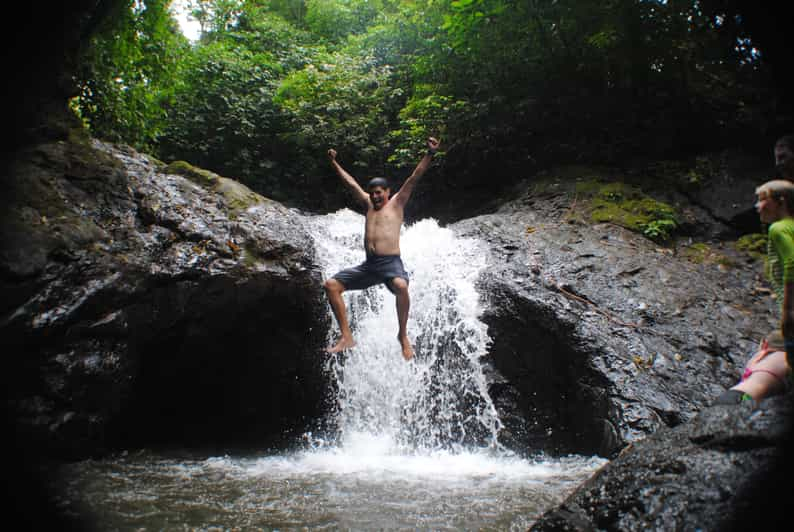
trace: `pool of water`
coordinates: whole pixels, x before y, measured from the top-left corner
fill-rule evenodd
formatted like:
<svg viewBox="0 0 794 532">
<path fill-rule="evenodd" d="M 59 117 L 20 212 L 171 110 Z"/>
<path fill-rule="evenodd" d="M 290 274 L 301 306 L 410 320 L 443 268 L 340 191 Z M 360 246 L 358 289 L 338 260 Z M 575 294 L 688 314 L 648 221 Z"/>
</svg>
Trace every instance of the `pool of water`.
<svg viewBox="0 0 794 532">
<path fill-rule="evenodd" d="M 600 458 L 572 457 L 557 459 L 525 459 L 486 449 L 459 453 L 435 452 L 426 454 L 400 455 L 378 447 L 378 441 L 362 441 L 358 447 L 317 449 L 273 456 L 224 456 L 199 458 L 141 451 L 102 460 L 86 460 L 61 467 L 55 489 L 60 510 L 100 530 L 158 530 L 337 529 L 360 530 L 387 529 L 420 530 L 525 530 L 547 509 L 555 505 L 606 461 Z"/>
</svg>

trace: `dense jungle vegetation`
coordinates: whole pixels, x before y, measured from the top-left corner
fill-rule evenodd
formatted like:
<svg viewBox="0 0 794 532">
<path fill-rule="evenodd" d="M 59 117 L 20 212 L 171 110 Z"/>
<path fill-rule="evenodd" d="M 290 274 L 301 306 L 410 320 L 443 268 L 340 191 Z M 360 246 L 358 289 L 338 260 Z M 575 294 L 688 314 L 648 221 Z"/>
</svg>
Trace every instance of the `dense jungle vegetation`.
<svg viewBox="0 0 794 532">
<path fill-rule="evenodd" d="M 511 183 L 546 165 L 577 162 L 619 164 L 631 161 L 686 157 L 722 147 L 762 143 L 780 120 L 781 104 L 759 39 L 735 2 L 690 0 L 187 0 L 193 17 L 201 23 L 201 37 L 193 43 L 182 35 L 166 0 L 128 0 L 119 4 L 83 49 L 77 73 L 79 93 L 69 102 L 95 137 L 129 144 L 169 162 L 178 158 L 237 179 L 270 197 L 309 209 L 340 207 L 342 198 L 324 157 L 325 149 L 335 146 L 344 165 L 355 175 L 402 175 L 415 164 L 425 137 L 433 134 L 444 140 L 436 186 L 454 185 L 473 191 Z"/>
</svg>

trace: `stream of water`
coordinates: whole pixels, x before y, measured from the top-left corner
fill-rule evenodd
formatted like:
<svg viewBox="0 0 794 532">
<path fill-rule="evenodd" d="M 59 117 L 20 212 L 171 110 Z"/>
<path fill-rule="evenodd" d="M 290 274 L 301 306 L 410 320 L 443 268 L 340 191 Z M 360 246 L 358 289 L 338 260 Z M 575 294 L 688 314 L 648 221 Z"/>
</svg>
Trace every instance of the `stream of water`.
<svg viewBox="0 0 794 532">
<path fill-rule="evenodd" d="M 474 282 L 488 261 L 487 249 L 476 240 L 460 238 L 431 220 L 423 220 L 403 230 L 401 242 L 403 260 L 410 275 L 411 310 L 408 327 L 417 354 L 413 362 L 404 362 L 396 337 L 397 325 L 394 297 L 382 286 L 344 294 L 358 346 L 343 355 L 327 358 L 327 369 L 338 389 L 333 417 L 334 435 L 305 434 L 303 450 L 275 455 L 197 457 L 178 453 L 133 452 L 102 460 L 89 460 L 62 467 L 59 501 L 62 510 L 90 518 L 100 530 L 285 529 L 525 530 L 543 511 L 558 502 L 605 461 L 597 457 L 525 458 L 503 447 L 497 438 L 502 424 L 487 391 L 488 383 L 480 362 L 490 343 L 486 327 L 479 319 L 481 309 Z M 344 210 L 311 220 L 325 276 L 363 261 L 363 216 Z"/>
</svg>

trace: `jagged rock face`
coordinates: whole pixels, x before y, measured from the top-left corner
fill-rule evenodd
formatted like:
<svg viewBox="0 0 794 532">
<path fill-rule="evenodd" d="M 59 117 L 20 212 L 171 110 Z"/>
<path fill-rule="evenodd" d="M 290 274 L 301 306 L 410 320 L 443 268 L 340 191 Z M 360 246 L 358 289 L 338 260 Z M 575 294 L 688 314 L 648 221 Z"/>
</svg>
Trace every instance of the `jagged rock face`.
<svg viewBox="0 0 794 532">
<path fill-rule="evenodd" d="M 722 263 L 689 261 L 683 244 L 676 249 L 658 245 L 639 234 L 611 224 L 588 225 L 566 217 L 575 199 L 561 182 L 559 188 L 545 186 L 539 194 L 529 189 L 494 213 L 455 223 L 452 227 L 462 235 L 480 238 L 490 244 L 494 264 L 480 280 L 480 291 L 488 305 L 483 317 L 493 340 L 488 358 L 504 378 L 493 383 L 492 393 L 502 409 L 511 440 L 556 454 L 571 452 L 612 456 L 621 448 L 666 426 L 675 426 L 691 418 L 723 390 L 734 384 L 761 337 L 778 326 L 776 303 L 762 290 L 761 265 L 736 252 L 730 245 L 713 245 L 723 258 Z M 752 206 L 752 186 L 745 187 L 750 191 L 745 203 Z"/>
<path fill-rule="evenodd" d="M 98 143 L 64 141 L 28 148 L 7 170 L 7 196 L 3 216 L 0 267 L 3 297 L 0 333 L 6 364 L 4 372 L 11 419 L 16 420 L 20 443 L 36 445 L 55 456 L 84 456 L 98 450 L 165 442 L 196 446 L 229 441 L 258 443 L 277 442 L 286 430 L 304 425 L 320 413 L 325 391 L 319 355 L 328 324 L 320 274 L 314 263 L 314 247 L 299 214 L 258 195 L 245 194 L 222 178 L 205 188 L 182 176 L 165 173 L 162 163 L 128 150 Z"/>
<path fill-rule="evenodd" d="M 762 522 L 781 524 L 788 519 L 792 465 L 790 427 L 786 421 L 792 416 L 791 396 L 769 399 L 754 409 L 748 402 L 734 406 L 715 406 L 702 410 L 691 422 L 671 429 L 665 428 L 628 448 L 581 486 L 561 505 L 543 515 L 532 527 L 532 531 L 588 530 L 748 530 Z"/>
</svg>

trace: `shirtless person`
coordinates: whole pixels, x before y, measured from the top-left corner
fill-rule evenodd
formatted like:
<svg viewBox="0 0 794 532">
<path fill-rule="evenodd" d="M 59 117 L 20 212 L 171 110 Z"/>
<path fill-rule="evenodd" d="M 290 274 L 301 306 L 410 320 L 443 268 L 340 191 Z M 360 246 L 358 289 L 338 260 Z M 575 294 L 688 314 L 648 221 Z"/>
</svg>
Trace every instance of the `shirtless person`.
<svg viewBox="0 0 794 532">
<path fill-rule="evenodd" d="M 342 293 L 346 290 L 358 290 L 382 283 L 395 295 L 399 328 L 397 339 L 400 343 L 404 360 L 410 360 L 414 354 L 406 329 L 410 303 L 408 288 L 408 275 L 405 271 L 400 256 L 399 238 L 404 216 L 404 208 L 417 182 L 430 166 L 431 161 L 439 146 L 439 141 L 431 137 L 427 141 L 427 152 L 396 194 L 391 198 L 389 183 L 383 178 L 375 178 L 369 181 L 366 193 L 351 175 L 344 170 L 336 160 L 337 152 L 333 149 L 328 150 L 328 157 L 336 172 L 361 204 L 366 207 L 365 240 L 366 261 L 358 266 L 341 271 L 326 281 L 324 286 L 335 317 L 340 327 L 341 337 L 335 345 L 327 350 L 330 354 L 354 347 L 355 343 L 348 321 Z"/>
</svg>

